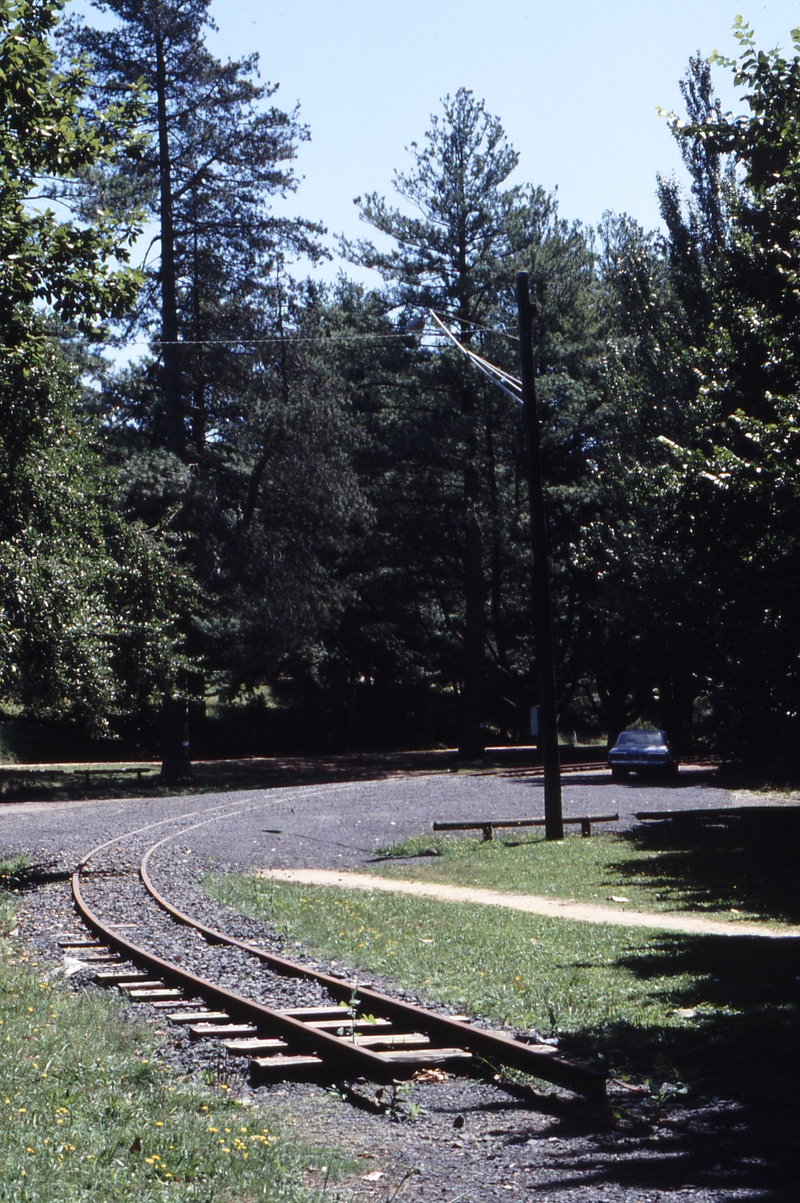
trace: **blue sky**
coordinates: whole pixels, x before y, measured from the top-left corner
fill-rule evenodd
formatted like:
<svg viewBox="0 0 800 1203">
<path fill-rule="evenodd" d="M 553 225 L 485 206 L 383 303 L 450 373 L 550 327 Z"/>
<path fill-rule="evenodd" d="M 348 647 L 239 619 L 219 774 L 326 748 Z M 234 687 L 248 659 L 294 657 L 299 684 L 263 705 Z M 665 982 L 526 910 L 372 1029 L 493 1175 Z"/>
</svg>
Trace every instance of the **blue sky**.
<svg viewBox="0 0 800 1203">
<path fill-rule="evenodd" d="M 467 86 L 499 117 L 521 160 L 513 182 L 525 181 L 557 190 L 562 217 L 594 225 L 606 210 L 628 213 L 648 229 L 660 225 L 655 189 L 657 173 L 683 175 L 678 150 L 657 108 L 681 110 L 679 83 L 692 53 L 737 55 L 732 26 L 738 13 L 754 28 L 759 47 L 792 50 L 790 31 L 800 24 L 800 0 L 494 0 L 395 0 L 391 3 L 357 0 L 211 0 L 211 13 L 219 29 L 208 36 L 210 50 L 222 59 L 259 53 L 262 79 L 281 85 L 273 101 L 287 111 L 299 103 L 301 120 L 310 127 L 311 141 L 300 146 L 296 170 L 303 179 L 297 192 L 277 209 L 321 222 L 329 229 L 328 244 L 335 252 L 337 235 L 371 236 L 360 220 L 352 198 L 372 191 L 391 197 L 393 171 L 409 168 L 408 143 L 422 141 L 443 96 Z M 728 70 L 714 67 L 717 90 L 727 108 L 737 105 Z M 92 10 L 90 0 L 75 0 L 75 7 L 98 25 L 109 19 Z M 337 258 L 317 271 L 331 279 L 342 265 Z M 347 266 L 348 273 L 377 285 L 378 277 Z"/>
<path fill-rule="evenodd" d="M 517 178 L 558 190 L 562 216 L 594 224 L 606 209 L 627 212 L 649 228 L 659 224 L 654 177 L 679 170 L 679 156 L 657 107 L 680 108 L 679 82 L 692 52 L 736 54 L 731 28 L 738 12 L 755 28 L 759 46 L 791 49 L 790 30 L 800 24 L 800 3 L 732 0 L 606 0 L 605 4 L 579 0 L 397 0 L 389 5 L 366 0 L 272 0 L 212 0 L 212 12 L 220 29 L 209 42 L 220 58 L 260 52 L 262 78 L 281 83 L 275 102 L 288 109 L 298 102 L 313 139 L 301 149 L 297 169 L 305 178 L 288 210 L 323 222 L 332 233 L 368 234 L 359 222 L 352 198 L 369 191 L 390 195 L 393 171 L 410 164 L 403 147 L 422 138 L 442 96 L 469 87 L 501 121 L 521 157 Z M 716 67 L 720 96 L 731 106 L 734 100 L 727 73 Z"/>
</svg>

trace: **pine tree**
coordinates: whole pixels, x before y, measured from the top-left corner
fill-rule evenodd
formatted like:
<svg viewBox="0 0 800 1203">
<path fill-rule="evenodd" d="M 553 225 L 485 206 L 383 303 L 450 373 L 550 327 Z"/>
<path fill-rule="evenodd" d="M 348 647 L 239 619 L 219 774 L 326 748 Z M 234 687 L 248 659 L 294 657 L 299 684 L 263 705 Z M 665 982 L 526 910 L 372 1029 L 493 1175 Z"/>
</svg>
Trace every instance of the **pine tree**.
<svg viewBox="0 0 800 1203">
<path fill-rule="evenodd" d="M 796 535 L 800 505 L 800 445 L 797 432 L 800 380 L 798 221 L 800 190 L 798 115 L 800 111 L 800 28 L 792 31 L 793 54 L 758 51 L 753 31 L 738 17 L 734 29 L 741 53 L 736 61 L 716 55 L 712 58 L 732 71 L 734 86 L 743 89 L 749 114 L 726 114 L 707 92 L 688 108 L 688 122 L 671 116 L 672 129 L 693 169 L 693 201 L 683 225 L 693 236 L 693 252 L 702 266 L 702 290 L 709 317 L 704 329 L 694 335 L 691 362 L 697 383 L 682 438 L 674 440 L 668 483 L 677 503 L 695 518 L 688 545 L 715 601 L 713 655 L 708 694 L 718 747 L 730 756 L 780 776 L 796 772 L 800 702 L 798 633 L 800 622 L 796 584 L 800 549 Z"/>
<path fill-rule="evenodd" d="M 346 245 L 346 252 L 355 263 L 377 269 L 388 283 L 388 302 L 414 317 L 431 307 L 455 328 L 463 344 L 474 343 L 477 331 L 488 322 L 501 287 L 508 287 L 522 246 L 523 214 L 532 204 L 531 190 L 507 185 L 519 158 L 508 142 L 501 125 L 467 89 L 460 89 L 454 97 L 444 98 L 442 116 L 434 115 L 423 148 L 412 143 L 413 170 L 395 177 L 395 191 L 416 214 L 392 207 L 375 193 L 358 202 L 363 220 L 395 241 L 395 249 L 381 253 L 368 240 Z M 481 477 L 479 392 L 470 369 L 462 359 L 449 357 L 440 382 L 458 402 L 462 443 L 462 548 L 464 615 L 461 636 L 463 644 L 463 695 L 460 755 L 470 760 L 483 754 L 486 707 L 486 593 L 481 512 L 483 488 Z"/>
<path fill-rule="evenodd" d="M 242 348 L 272 330 L 271 288 L 276 266 L 293 253 L 317 257 L 319 227 L 300 220 L 277 217 L 270 211 L 270 199 L 294 191 L 293 161 L 298 143 L 309 136 L 296 111 L 287 114 L 270 103 L 277 87 L 258 81 L 258 55 L 222 63 L 209 52 L 203 38 L 214 27 L 207 0 L 101 0 L 96 7 L 117 19 L 113 29 L 95 29 L 72 19 L 66 47 L 88 55 L 96 82 L 92 98 L 124 97 L 140 79 L 146 85 L 148 104 L 141 126 L 145 153 L 122 174 L 87 177 L 86 204 L 99 197 L 134 196 L 157 225 L 158 265 L 150 270 L 140 318 L 146 329 L 155 318 L 160 357 L 162 405 L 155 429 L 160 443 L 171 453 L 184 458 L 189 440 L 195 456 L 203 453 L 209 424 L 213 425 L 225 400 L 243 380 Z"/>
</svg>

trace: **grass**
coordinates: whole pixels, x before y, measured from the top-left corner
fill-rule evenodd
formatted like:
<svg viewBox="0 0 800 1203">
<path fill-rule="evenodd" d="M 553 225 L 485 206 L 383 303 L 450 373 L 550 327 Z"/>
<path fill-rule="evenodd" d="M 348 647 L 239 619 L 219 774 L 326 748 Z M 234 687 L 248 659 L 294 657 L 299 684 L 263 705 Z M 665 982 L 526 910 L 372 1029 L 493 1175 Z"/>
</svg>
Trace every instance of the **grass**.
<svg viewBox="0 0 800 1203">
<path fill-rule="evenodd" d="M 689 979 L 671 983 L 654 972 L 646 982 L 619 963 L 635 955 L 658 957 L 658 936 L 654 933 L 542 918 L 476 905 L 457 905 L 421 898 L 304 887 L 246 877 L 230 876 L 213 880 L 212 894 L 240 910 L 264 918 L 311 949 L 354 969 L 362 967 L 390 976 L 405 988 L 418 988 L 430 998 L 450 1003 L 459 1009 L 517 1028 L 537 1028 L 552 1036 L 580 1028 L 596 1028 L 617 1019 L 640 1022 L 679 1023 L 669 1012 Z"/>
<path fill-rule="evenodd" d="M 602 834 L 586 839 L 570 834 L 563 842 L 549 842 L 539 835 L 497 833 L 492 841 L 460 837 L 416 836 L 378 851 L 388 861 L 371 866 L 371 871 L 385 877 L 533 894 L 582 902 L 614 906 L 612 896 L 626 899 L 631 908 L 645 911 L 706 913 L 718 919 L 800 923 L 800 885 L 792 865 L 781 866 L 784 857 L 782 841 L 764 843 L 751 826 L 745 839 L 742 832 L 694 832 L 677 840 L 675 832 L 643 827 L 623 835 Z"/>
<path fill-rule="evenodd" d="M 735 937 L 695 937 L 542 918 L 475 905 L 445 903 L 426 899 L 294 885 L 241 876 L 226 876 L 207 882 L 210 893 L 241 911 L 267 921 L 317 955 L 336 962 L 338 971 L 375 971 L 428 998 L 517 1029 L 534 1028 L 559 1037 L 564 1051 L 585 1056 L 615 1073 L 638 1075 L 657 1081 L 696 1081 L 716 1090 L 775 1098 L 783 1083 L 788 1090 L 800 1067 L 796 1035 L 798 1008 L 796 952 L 792 941 L 749 941 Z"/>
<path fill-rule="evenodd" d="M 334 1170 L 344 1162 L 341 1153 L 304 1149 L 301 1142 L 283 1139 L 261 1109 L 246 1108 L 221 1085 L 216 1091 L 191 1088 L 159 1061 L 159 1036 L 149 1027 L 124 1020 L 113 998 L 90 991 L 78 997 L 50 979 L 31 954 L 7 937 L 13 920 L 13 899 L 0 893 L 0 1035 L 0 1198 L 17 1203 L 73 1203 L 79 1199 L 134 1200 L 140 1203 L 187 1200 L 299 1203 L 320 1197 L 300 1184 L 310 1159 Z"/>
</svg>

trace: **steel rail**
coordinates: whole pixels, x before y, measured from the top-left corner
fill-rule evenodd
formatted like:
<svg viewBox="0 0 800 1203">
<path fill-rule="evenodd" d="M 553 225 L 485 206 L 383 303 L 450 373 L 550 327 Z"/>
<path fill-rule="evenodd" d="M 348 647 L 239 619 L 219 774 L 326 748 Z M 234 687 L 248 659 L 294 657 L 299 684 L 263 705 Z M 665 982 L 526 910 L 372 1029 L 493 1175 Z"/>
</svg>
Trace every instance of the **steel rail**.
<svg viewBox="0 0 800 1203">
<path fill-rule="evenodd" d="M 289 960 L 249 942 L 238 939 L 198 921 L 171 904 L 155 887 L 148 871 L 150 856 L 175 836 L 170 835 L 151 847 L 140 862 L 140 876 L 145 887 L 157 904 L 180 923 L 190 925 L 208 940 L 237 947 L 258 958 L 272 969 L 288 976 L 301 976 L 315 981 L 324 986 L 334 998 L 363 1002 L 418 1030 L 422 1028 L 436 1038 L 463 1048 L 479 1057 L 501 1063 L 594 1099 L 605 1098 L 606 1075 L 555 1056 L 548 1046 L 538 1049 L 500 1033 L 487 1032 L 455 1019 L 439 1015 L 426 1009 Z"/>
<path fill-rule="evenodd" d="M 489 1032 L 333 976 L 314 970 L 211 927 L 180 911 L 156 890 L 148 873 L 149 856 L 171 839 L 237 812 L 229 812 L 180 829 L 150 847 L 140 863 L 140 879 L 155 902 L 178 922 L 192 928 L 210 942 L 241 948 L 280 974 L 314 980 L 327 989 L 333 998 L 366 1004 L 393 1019 L 460 1048 L 486 1061 L 514 1068 L 599 1102 L 605 1098 L 606 1075 L 555 1056 L 549 1048 L 538 1049 L 500 1033 Z M 148 951 L 111 928 L 88 905 L 81 888 L 81 874 L 96 854 L 127 836 L 141 833 L 163 823 L 155 823 L 100 844 L 83 858 L 72 875 L 72 891 L 77 909 L 89 929 L 132 962 L 158 975 L 166 984 L 176 986 L 221 1008 L 234 1019 L 246 1020 L 312 1049 L 322 1061 L 344 1078 L 362 1077 L 385 1084 L 412 1074 L 418 1067 L 393 1060 L 391 1055 L 373 1051 L 319 1029 L 313 1029 L 300 1020 L 224 988 Z"/>
<path fill-rule="evenodd" d="M 511 765 L 505 766 L 499 765 L 495 767 L 475 770 L 471 772 L 470 776 L 520 776 L 543 777 L 543 770 L 541 765 Z M 606 761 L 587 762 L 561 765 L 561 776 L 574 775 L 589 771 L 607 770 L 609 766 Z"/>
<path fill-rule="evenodd" d="M 313 1032 L 302 1022 L 235 993 L 187 971 L 174 963 L 161 958 L 122 936 L 107 925 L 88 905 L 81 889 L 80 875 L 94 855 L 119 839 L 98 845 L 85 856 L 72 875 L 72 893 L 77 908 L 86 925 L 111 946 L 127 956 L 132 961 L 156 973 L 168 984 L 174 984 L 193 994 L 197 994 L 223 1008 L 234 1018 L 247 1019 L 270 1027 L 292 1038 L 306 1042 L 311 1034 L 319 1052 L 334 1067 L 346 1059 L 350 1069 L 356 1068 L 357 1072 L 349 1076 L 367 1076 L 377 1081 L 388 1082 L 402 1075 L 395 1072 L 387 1075 L 385 1057 L 353 1045 L 345 1045 L 335 1037 L 321 1031 Z M 170 838 L 231 815 L 219 815 L 176 833 Z M 200 931 L 196 924 L 187 917 L 184 922 Z M 139 834 L 144 829 L 125 834 Z"/>
<path fill-rule="evenodd" d="M 364 1076 L 376 1081 L 387 1082 L 402 1075 L 394 1065 L 388 1073 L 386 1062 L 379 1054 L 355 1045 L 347 1045 L 325 1032 L 309 1029 L 303 1022 L 224 988 L 152 953 L 108 928 L 86 903 L 80 887 L 79 871 L 75 870 L 72 881 L 73 896 L 83 920 L 93 932 L 136 964 L 158 975 L 166 984 L 180 987 L 191 996 L 197 995 L 225 1010 L 233 1018 L 266 1026 L 296 1041 L 308 1042 L 311 1036 L 314 1051 L 334 1067 L 348 1068 L 350 1077 Z"/>
</svg>

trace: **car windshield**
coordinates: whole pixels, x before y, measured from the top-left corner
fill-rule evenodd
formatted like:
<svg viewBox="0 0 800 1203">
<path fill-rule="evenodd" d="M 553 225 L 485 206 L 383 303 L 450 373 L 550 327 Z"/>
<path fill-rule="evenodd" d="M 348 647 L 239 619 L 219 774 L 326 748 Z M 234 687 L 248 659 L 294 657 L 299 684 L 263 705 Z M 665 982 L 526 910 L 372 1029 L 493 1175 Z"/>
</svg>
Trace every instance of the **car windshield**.
<svg viewBox="0 0 800 1203">
<path fill-rule="evenodd" d="M 659 731 L 625 731 L 619 737 L 618 744 L 625 746 L 642 746 L 661 745 L 665 742 L 663 733 Z"/>
</svg>

